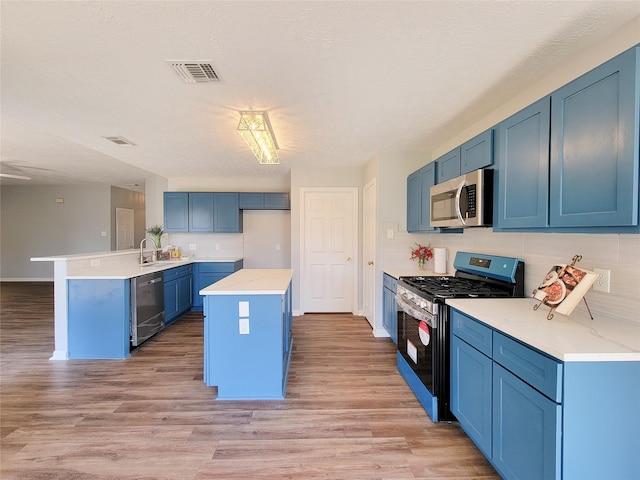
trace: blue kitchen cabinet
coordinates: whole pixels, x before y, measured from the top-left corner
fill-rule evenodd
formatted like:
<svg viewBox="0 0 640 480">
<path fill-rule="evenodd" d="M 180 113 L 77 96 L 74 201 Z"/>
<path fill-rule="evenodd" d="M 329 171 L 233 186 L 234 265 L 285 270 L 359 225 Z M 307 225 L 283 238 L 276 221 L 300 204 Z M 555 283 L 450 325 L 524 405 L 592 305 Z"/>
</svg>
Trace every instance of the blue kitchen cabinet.
<svg viewBox="0 0 640 480">
<path fill-rule="evenodd" d="M 213 193 L 213 231 L 220 233 L 242 233 L 242 211 L 239 207 L 239 197 L 237 192 L 227 192 L 219 193 Z"/>
<path fill-rule="evenodd" d="M 450 352 L 451 358 L 451 411 L 458 420 L 465 431 L 486 457 L 491 458 L 492 445 L 492 359 L 488 357 L 468 344 L 457 336 L 452 335 Z"/>
<path fill-rule="evenodd" d="M 437 183 L 442 183 L 453 178 L 460 176 L 461 168 L 461 152 L 460 147 L 456 147 L 455 149 L 436 159 L 437 167 Z"/>
<path fill-rule="evenodd" d="M 637 233 L 640 229 L 639 221 L 640 119 L 640 47 L 634 47 L 573 81 L 499 124 L 496 130 L 497 159 L 496 164 L 498 179 L 494 196 L 498 204 L 494 211 L 494 231 L 523 230 L 550 232 L 600 232 Z"/>
<path fill-rule="evenodd" d="M 192 308 L 195 310 L 202 310 L 203 306 L 203 298 L 199 293 L 202 289 L 220 280 L 241 269 L 243 265 L 243 261 L 239 260 L 234 262 L 199 262 L 195 264 L 193 279 L 193 303 Z"/>
<path fill-rule="evenodd" d="M 397 345 L 397 330 L 398 312 L 395 298 L 396 294 L 397 280 L 389 274 L 383 273 L 383 326 L 388 333 L 393 342 Z"/>
<path fill-rule="evenodd" d="M 68 353 L 69 359 L 123 359 L 129 357 L 130 353 L 130 280 L 102 279 L 73 279 L 67 281 L 68 293 Z"/>
<path fill-rule="evenodd" d="M 430 227 L 430 187 L 435 184 L 436 172 L 436 162 L 431 162 L 407 177 L 407 231 L 411 233 L 435 231 L 435 228 Z"/>
<path fill-rule="evenodd" d="M 290 210 L 290 205 L 289 194 L 286 192 L 241 192 L 239 195 L 239 208 L 245 210 Z"/>
<path fill-rule="evenodd" d="M 505 480 L 526 478 L 575 480 L 609 478 L 640 478 L 640 460 L 636 454 L 640 449 L 640 382 L 632 380 L 640 377 L 640 361 L 562 362 L 452 308 L 451 315 L 451 409 L 465 431 Z M 602 397 L 593 392 L 600 392 L 607 397 L 606 415 L 597 413 Z"/>
<path fill-rule="evenodd" d="M 548 201 L 550 102 L 549 97 L 545 97 L 502 122 L 496 127 L 497 161 L 497 172 L 498 178 L 495 184 L 497 191 L 494 196 L 497 206 L 494 210 L 494 230 L 517 228 L 548 227 Z"/>
<path fill-rule="evenodd" d="M 194 193 L 189 193 L 189 232 L 214 232 L 214 194 L 211 192 L 196 192 Z"/>
<path fill-rule="evenodd" d="M 174 322 L 183 314 L 191 308 L 193 301 L 193 265 L 191 264 L 170 269 L 164 271 L 164 295 L 165 317 L 165 324 L 168 325 Z"/>
<path fill-rule="evenodd" d="M 170 233 L 180 233 L 189 231 L 189 194 L 186 192 L 164 192 L 163 198 L 164 202 L 164 222 L 163 231 Z"/>
<path fill-rule="evenodd" d="M 640 101 L 640 47 L 635 47 L 614 58 L 551 94 L 551 106 L 550 225 L 560 227 L 627 226 L 638 226 L 638 197 L 640 128 L 639 123 Z"/>
<path fill-rule="evenodd" d="M 493 144 L 493 129 L 489 129 L 462 144 L 460 148 L 460 174 L 465 174 L 481 168 L 485 168 L 493 164 L 494 159 Z"/>
<path fill-rule="evenodd" d="M 192 232 L 197 233 L 242 233 L 242 212 L 239 207 L 238 192 L 164 192 L 164 231 L 170 233 Z"/>
</svg>

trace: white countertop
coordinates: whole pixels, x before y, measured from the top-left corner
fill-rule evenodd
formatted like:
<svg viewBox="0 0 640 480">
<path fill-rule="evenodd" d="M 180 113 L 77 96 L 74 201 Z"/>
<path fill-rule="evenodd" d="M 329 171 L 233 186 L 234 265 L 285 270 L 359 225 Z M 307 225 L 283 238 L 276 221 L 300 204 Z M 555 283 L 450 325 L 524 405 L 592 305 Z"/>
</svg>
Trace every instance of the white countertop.
<svg viewBox="0 0 640 480">
<path fill-rule="evenodd" d="M 221 263 L 231 263 L 243 259 L 241 258 L 198 258 L 194 260 L 188 259 L 184 259 L 168 261 L 161 261 L 151 265 L 143 266 L 137 263 L 128 265 L 101 265 L 93 267 L 89 266 L 77 270 L 72 274 L 67 275 L 67 278 L 76 280 L 85 279 L 128 279 L 147 274 L 194 263 L 208 262 Z"/>
<path fill-rule="evenodd" d="M 242 269 L 211 285 L 199 291 L 200 295 L 261 295 L 284 294 L 287 290 L 293 274 L 293 270 L 289 269 Z"/>
<path fill-rule="evenodd" d="M 547 320 L 549 308 L 544 306 L 535 312 L 532 307 L 539 302 L 531 298 L 484 299 L 447 299 L 446 304 L 500 331 L 558 359 L 567 362 L 640 361 L 640 352 L 607 338 L 606 330 L 600 322 L 599 331 L 577 322 L 566 316 L 556 313 L 551 320 Z"/>
</svg>

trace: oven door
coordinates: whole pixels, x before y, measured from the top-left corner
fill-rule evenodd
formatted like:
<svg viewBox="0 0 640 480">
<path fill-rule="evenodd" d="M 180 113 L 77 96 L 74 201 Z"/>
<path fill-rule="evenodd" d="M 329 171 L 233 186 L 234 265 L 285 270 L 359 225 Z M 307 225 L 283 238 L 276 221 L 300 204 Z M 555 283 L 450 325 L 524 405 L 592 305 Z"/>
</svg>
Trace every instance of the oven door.
<svg viewBox="0 0 640 480">
<path fill-rule="evenodd" d="M 434 368 L 435 349 L 434 344 L 438 336 L 435 326 L 434 317 L 426 312 L 419 311 L 409 306 L 401 300 L 398 303 L 399 312 L 398 317 L 398 351 L 432 395 L 436 395 Z"/>
</svg>

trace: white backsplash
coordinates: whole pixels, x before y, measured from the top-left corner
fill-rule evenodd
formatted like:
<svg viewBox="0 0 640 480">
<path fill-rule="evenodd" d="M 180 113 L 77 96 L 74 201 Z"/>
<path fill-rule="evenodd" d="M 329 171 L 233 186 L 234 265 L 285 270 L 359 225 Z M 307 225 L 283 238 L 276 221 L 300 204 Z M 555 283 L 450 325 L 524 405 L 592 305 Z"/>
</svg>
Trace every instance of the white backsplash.
<svg viewBox="0 0 640 480">
<path fill-rule="evenodd" d="M 243 257 L 243 234 L 186 233 L 173 233 L 163 235 L 162 242 L 163 247 L 169 245 L 180 248 L 182 256 L 191 256 L 190 245 L 195 244 L 196 248 L 194 252 L 196 258 L 239 258 Z"/>
<path fill-rule="evenodd" d="M 467 228 L 460 234 L 410 234 L 404 231 L 395 231 L 392 239 L 383 236 L 383 268 L 403 269 L 415 267 L 415 262 L 410 260 L 410 250 L 417 243 L 448 249 L 448 273 L 454 274 L 453 261 L 457 251 L 464 251 L 523 258 L 525 262 L 525 293 L 529 297 L 553 265 L 560 263 L 570 263 L 573 256 L 578 254 L 584 258 L 578 265 L 588 270 L 599 268 L 611 270 L 611 293 L 591 291 L 585 296 L 595 320 L 590 319 L 583 301 L 570 316 L 572 320 L 588 325 L 597 330 L 606 323 L 607 331 L 615 331 L 616 341 L 640 351 L 640 260 L 640 234 L 560 234 L 538 233 L 495 233 L 489 228 Z M 426 264 L 427 270 L 433 269 L 433 259 Z"/>
</svg>

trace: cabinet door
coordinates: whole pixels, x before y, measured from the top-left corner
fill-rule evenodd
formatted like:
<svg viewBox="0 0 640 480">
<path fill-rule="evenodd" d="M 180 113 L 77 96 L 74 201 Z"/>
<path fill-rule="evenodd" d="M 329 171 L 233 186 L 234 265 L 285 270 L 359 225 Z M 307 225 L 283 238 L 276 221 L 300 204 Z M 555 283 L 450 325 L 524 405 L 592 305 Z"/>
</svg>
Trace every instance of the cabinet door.
<svg viewBox="0 0 640 480">
<path fill-rule="evenodd" d="M 185 192 L 164 192 L 164 223 L 163 230 L 166 232 L 189 232 L 189 194 Z"/>
<path fill-rule="evenodd" d="M 238 193 L 213 193 L 214 198 L 213 203 L 214 208 L 213 223 L 214 221 L 213 231 L 223 233 L 238 233 L 242 232 L 241 212 L 239 208 L 239 198 Z"/>
<path fill-rule="evenodd" d="M 419 171 L 417 171 L 408 176 L 407 181 L 407 232 L 417 232 L 418 228 L 420 213 L 420 182 Z"/>
<path fill-rule="evenodd" d="M 430 226 L 430 213 L 431 208 L 430 197 L 430 188 L 435 185 L 436 171 L 436 163 L 432 162 L 420 170 L 420 211 L 418 227 L 420 232 L 434 231 L 435 229 Z"/>
<path fill-rule="evenodd" d="M 393 342 L 397 345 L 397 308 L 395 298 L 395 293 L 391 290 L 387 288 L 383 288 L 383 325 Z"/>
<path fill-rule="evenodd" d="M 189 232 L 214 232 L 214 194 L 209 192 L 189 193 Z"/>
<path fill-rule="evenodd" d="M 460 173 L 465 174 L 475 170 L 493 165 L 493 129 L 489 129 L 466 142 L 460 148 Z"/>
<path fill-rule="evenodd" d="M 487 458 L 491 458 L 492 438 L 492 360 L 456 336 L 452 336 L 451 345 L 451 410 L 465 431 Z"/>
<path fill-rule="evenodd" d="M 496 129 L 497 157 L 497 172 L 498 176 L 497 191 L 494 197 L 497 202 L 497 210 L 495 207 L 494 230 L 514 228 L 548 227 L 548 205 L 550 98 L 545 97 L 499 124 Z"/>
<path fill-rule="evenodd" d="M 173 322 L 177 316 L 178 312 L 178 290 L 177 286 L 178 284 L 177 280 L 173 280 L 169 281 L 165 281 L 164 286 L 164 300 L 165 322 L 167 325 Z"/>
<path fill-rule="evenodd" d="M 455 148 L 455 149 L 440 157 L 436 161 L 438 166 L 437 183 L 441 183 L 453 178 L 460 176 L 461 169 L 460 158 L 460 147 Z"/>
<path fill-rule="evenodd" d="M 640 48 L 633 48 L 563 87 L 552 94 L 551 177 L 550 220 L 551 226 L 567 227 L 580 226 L 638 226 L 638 118 L 640 91 L 637 68 Z"/>
<path fill-rule="evenodd" d="M 193 295 L 192 280 L 192 275 L 180 277 L 177 281 L 177 295 L 178 311 L 182 313 L 190 308 L 192 304 Z"/>
<path fill-rule="evenodd" d="M 240 192 L 239 195 L 239 209 L 264 209 L 264 194 L 256 192 Z"/>
<path fill-rule="evenodd" d="M 290 209 L 289 194 L 285 192 L 276 192 L 272 193 L 264 193 L 264 209 L 282 210 L 286 210 Z"/>
<path fill-rule="evenodd" d="M 493 434 L 492 457 L 494 466 L 504 478 L 533 479 L 561 479 L 561 407 L 494 362 L 493 367 Z"/>
</svg>

